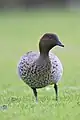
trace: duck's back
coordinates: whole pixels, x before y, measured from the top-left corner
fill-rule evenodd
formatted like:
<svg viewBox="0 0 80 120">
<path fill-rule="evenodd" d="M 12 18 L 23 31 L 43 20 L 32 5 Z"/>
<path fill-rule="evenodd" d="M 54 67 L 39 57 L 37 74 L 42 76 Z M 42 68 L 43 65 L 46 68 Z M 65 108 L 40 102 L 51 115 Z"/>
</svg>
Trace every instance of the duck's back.
<svg viewBox="0 0 80 120">
<path fill-rule="evenodd" d="M 57 83 L 61 78 L 63 70 L 62 65 L 60 61 L 57 56 L 56 57 L 53 53 L 49 53 L 49 60 L 51 60 L 47 62 L 44 60 L 45 61 L 40 61 L 42 62 L 38 65 L 36 61 L 39 59 L 40 53 L 36 52 L 33 52 L 31 51 L 22 56 L 19 62 L 18 67 L 18 72 L 21 79 L 25 82 L 31 87 L 34 87 L 39 88 L 47 86 L 47 85 Z"/>
<path fill-rule="evenodd" d="M 29 67 L 32 63 L 38 59 L 39 55 L 39 54 L 40 53 L 31 51 L 29 52 L 28 52 L 22 56 L 19 63 L 23 64 L 22 63 L 28 66 L 26 67 Z"/>
</svg>

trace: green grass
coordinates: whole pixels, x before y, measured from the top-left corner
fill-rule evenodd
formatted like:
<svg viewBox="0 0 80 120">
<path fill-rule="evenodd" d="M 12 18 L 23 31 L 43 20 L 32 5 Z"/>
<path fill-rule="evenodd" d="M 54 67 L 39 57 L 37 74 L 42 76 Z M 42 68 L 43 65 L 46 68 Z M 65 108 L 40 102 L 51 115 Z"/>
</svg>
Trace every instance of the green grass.
<svg viewBox="0 0 80 120">
<path fill-rule="evenodd" d="M 37 11 L 19 12 L 0 12 L 0 119 L 3 120 L 56 120 L 79 120 L 80 118 L 80 13 L 78 12 L 71 12 L 51 11 L 45 10 L 47 11 L 39 11 L 35 10 Z M 55 93 L 53 87 L 54 86 L 50 86 L 51 89 L 48 91 L 45 89 L 47 88 L 39 89 L 38 92 L 39 103 L 37 104 L 35 103 L 33 93 L 32 95 L 32 90 L 25 84 L 21 81 L 19 79 L 16 73 L 17 65 L 18 62 L 20 57 L 21 56 L 26 52 L 30 50 L 32 50 L 36 51 L 38 48 L 38 42 L 41 35 L 45 33 L 46 32 L 55 32 L 59 35 L 62 42 L 64 43 L 65 47 L 63 48 L 56 47 L 53 51 L 60 59 L 62 61 L 64 68 L 64 73 L 62 79 L 59 83 L 59 100 L 57 103 L 55 100 Z M 7 105 L 7 109 L 2 110 L 1 106 L 4 106 L 2 105 Z"/>
</svg>

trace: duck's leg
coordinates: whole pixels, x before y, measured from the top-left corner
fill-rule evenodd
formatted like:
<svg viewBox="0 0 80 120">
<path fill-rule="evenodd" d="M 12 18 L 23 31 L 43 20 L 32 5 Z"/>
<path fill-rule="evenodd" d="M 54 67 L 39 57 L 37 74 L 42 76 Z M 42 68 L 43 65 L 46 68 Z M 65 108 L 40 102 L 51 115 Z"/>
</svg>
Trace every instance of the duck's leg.
<svg viewBox="0 0 80 120">
<path fill-rule="evenodd" d="M 38 103 L 37 92 L 36 88 L 32 88 L 36 101 L 36 103 Z"/>
<path fill-rule="evenodd" d="M 58 88 L 57 84 L 54 84 L 54 87 L 56 95 L 56 102 L 58 99 Z"/>
</svg>

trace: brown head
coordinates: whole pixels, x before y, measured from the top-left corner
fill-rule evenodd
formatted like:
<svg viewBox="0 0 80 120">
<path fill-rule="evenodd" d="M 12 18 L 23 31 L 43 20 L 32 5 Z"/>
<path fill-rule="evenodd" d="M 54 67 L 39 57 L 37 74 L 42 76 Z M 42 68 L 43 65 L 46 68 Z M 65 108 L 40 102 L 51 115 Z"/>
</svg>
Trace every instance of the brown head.
<svg viewBox="0 0 80 120">
<path fill-rule="evenodd" d="M 49 51 L 54 47 L 58 45 L 59 46 L 64 47 L 64 46 L 60 41 L 57 35 L 53 33 L 47 33 L 43 35 L 40 40 L 39 45 L 39 49 L 41 54 L 48 54 Z"/>
</svg>

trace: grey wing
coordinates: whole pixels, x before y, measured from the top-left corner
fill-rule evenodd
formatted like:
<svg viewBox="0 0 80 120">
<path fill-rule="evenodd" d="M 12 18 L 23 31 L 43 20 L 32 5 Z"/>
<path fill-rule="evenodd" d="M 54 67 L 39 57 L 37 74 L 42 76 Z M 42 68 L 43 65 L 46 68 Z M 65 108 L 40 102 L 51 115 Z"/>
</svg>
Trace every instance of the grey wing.
<svg viewBox="0 0 80 120">
<path fill-rule="evenodd" d="M 38 59 L 39 55 L 39 53 L 37 52 L 33 52 L 31 51 L 25 54 L 21 57 L 19 62 L 17 66 L 18 70 L 18 74 L 20 78 L 25 79 L 25 75 L 27 74 L 28 69 L 28 67 L 29 69 L 33 62 L 34 62 Z"/>
</svg>

